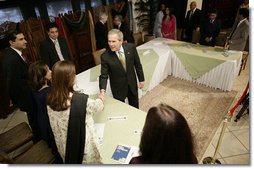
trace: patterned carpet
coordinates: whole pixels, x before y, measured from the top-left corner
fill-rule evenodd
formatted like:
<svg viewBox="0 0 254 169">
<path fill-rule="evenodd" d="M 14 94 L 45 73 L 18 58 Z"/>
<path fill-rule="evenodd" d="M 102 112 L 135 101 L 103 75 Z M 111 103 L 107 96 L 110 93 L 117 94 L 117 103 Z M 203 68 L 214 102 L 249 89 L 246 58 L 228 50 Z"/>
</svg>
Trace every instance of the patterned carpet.
<svg viewBox="0 0 254 169">
<path fill-rule="evenodd" d="M 173 107 L 183 114 L 185 118 L 186 118 L 194 136 L 195 148 L 196 154 L 199 161 L 205 152 L 208 146 L 216 131 L 227 112 L 231 107 L 231 105 L 237 93 L 236 91 L 224 92 L 193 83 L 178 79 L 177 79 L 170 76 L 157 86 L 150 92 L 148 92 L 145 96 L 141 98 L 140 103 L 140 109 L 146 112 L 148 111 L 150 107 L 157 105 L 161 103 L 165 103 Z"/>
</svg>

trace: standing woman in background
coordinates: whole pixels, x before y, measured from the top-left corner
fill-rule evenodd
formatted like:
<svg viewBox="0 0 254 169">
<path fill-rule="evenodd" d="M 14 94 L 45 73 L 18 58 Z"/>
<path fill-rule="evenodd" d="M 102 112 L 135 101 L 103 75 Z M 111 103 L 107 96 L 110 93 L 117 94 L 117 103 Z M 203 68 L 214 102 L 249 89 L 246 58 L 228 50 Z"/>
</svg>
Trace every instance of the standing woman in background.
<svg viewBox="0 0 254 169">
<path fill-rule="evenodd" d="M 176 18 L 172 13 L 172 9 L 171 9 L 168 7 L 166 7 L 164 16 L 162 20 L 162 26 L 161 30 L 163 38 L 166 38 L 176 40 L 176 35 L 177 35 L 176 33 L 177 29 L 176 22 Z"/>
</svg>

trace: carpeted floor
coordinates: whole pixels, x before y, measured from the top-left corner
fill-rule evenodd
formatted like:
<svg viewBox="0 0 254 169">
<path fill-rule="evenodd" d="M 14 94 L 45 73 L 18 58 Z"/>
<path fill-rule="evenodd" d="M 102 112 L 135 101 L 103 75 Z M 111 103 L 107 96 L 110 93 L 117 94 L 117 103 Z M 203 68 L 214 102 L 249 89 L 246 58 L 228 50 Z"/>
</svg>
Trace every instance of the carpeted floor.
<svg viewBox="0 0 254 169">
<path fill-rule="evenodd" d="M 195 146 L 196 154 L 199 161 L 205 152 L 205 151 L 214 135 L 216 131 L 227 112 L 230 108 L 233 101 L 237 93 L 236 91 L 224 92 L 200 85 L 182 80 L 174 78 L 170 76 L 143 97 L 141 98 L 140 103 L 140 109 L 146 112 L 148 111 L 150 107 L 155 106 L 161 103 L 165 103 L 173 107 L 183 114 L 185 118 L 186 118 L 191 129 L 194 137 Z"/>
</svg>

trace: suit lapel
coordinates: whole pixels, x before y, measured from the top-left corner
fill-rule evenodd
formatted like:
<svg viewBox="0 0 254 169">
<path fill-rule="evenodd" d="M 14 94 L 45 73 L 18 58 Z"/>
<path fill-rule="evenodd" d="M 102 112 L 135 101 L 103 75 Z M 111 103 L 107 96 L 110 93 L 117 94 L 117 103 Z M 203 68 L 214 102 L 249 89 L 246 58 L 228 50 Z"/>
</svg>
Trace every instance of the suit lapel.
<svg viewBox="0 0 254 169">
<path fill-rule="evenodd" d="M 48 40 L 48 41 L 52 50 L 53 51 L 54 51 L 55 56 L 59 57 L 58 56 L 57 51 L 56 52 L 55 46 L 53 42 L 49 37 Z"/>
<path fill-rule="evenodd" d="M 21 57 L 16 51 L 11 48 L 10 48 L 15 55 L 19 61 L 21 63 L 27 67 L 28 67 L 28 65 Z"/>
<path fill-rule="evenodd" d="M 120 70 L 125 71 L 116 53 L 117 52 L 114 52 L 110 50 L 111 54 L 110 55 L 113 62 L 114 63 L 117 65 L 118 65 L 119 69 L 122 69 Z"/>
<path fill-rule="evenodd" d="M 130 52 L 128 48 L 124 45 L 123 46 L 124 51 L 126 62 L 126 73 L 128 70 L 128 68 L 130 56 Z"/>
</svg>

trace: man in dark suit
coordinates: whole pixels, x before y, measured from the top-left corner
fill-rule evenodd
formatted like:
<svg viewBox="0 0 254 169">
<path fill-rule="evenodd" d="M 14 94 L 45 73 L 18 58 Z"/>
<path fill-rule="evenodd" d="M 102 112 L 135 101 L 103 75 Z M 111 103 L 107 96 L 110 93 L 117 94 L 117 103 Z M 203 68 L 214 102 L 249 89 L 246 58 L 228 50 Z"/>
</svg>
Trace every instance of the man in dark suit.
<svg viewBox="0 0 254 169">
<path fill-rule="evenodd" d="M 108 48 L 107 33 L 108 33 L 107 26 L 105 23 L 107 22 L 108 16 L 105 12 L 100 12 L 99 15 L 99 20 L 95 25 L 95 32 L 96 44 L 97 50 L 105 48 Z"/>
<path fill-rule="evenodd" d="M 134 39 L 129 30 L 128 25 L 124 23 L 121 15 L 115 15 L 113 22 L 114 22 L 114 27 L 115 29 L 119 29 L 123 34 L 123 37 L 124 43 L 134 43 Z"/>
<path fill-rule="evenodd" d="M 22 52 L 26 47 L 27 42 L 22 32 L 15 30 L 16 31 L 9 32 L 7 36 L 10 44 L 10 47 L 6 49 L 2 67 L 3 68 L 4 76 L 6 80 L 6 84 L 8 96 L 11 100 L 11 102 L 23 111 L 27 113 L 29 124 L 32 129 L 35 141 L 39 140 L 38 139 L 38 130 L 35 111 L 34 105 L 34 101 L 32 95 L 32 91 L 28 83 L 28 65 L 26 59 L 22 54 Z"/>
<path fill-rule="evenodd" d="M 59 37 L 58 28 L 57 24 L 55 23 L 49 23 L 46 27 L 47 32 L 49 37 L 40 43 L 40 53 L 41 59 L 49 66 L 50 70 L 56 62 L 60 60 L 70 60 L 71 57 L 70 56 L 69 49 L 66 41 L 63 37 Z"/>
<path fill-rule="evenodd" d="M 190 9 L 187 13 L 184 23 L 184 37 L 183 37 L 185 41 L 190 42 L 192 41 L 192 35 L 194 30 L 197 31 L 199 31 L 200 27 L 199 29 L 201 14 L 201 10 L 197 8 L 196 9 L 197 4 L 196 1 L 192 1 L 190 4 Z"/>
<path fill-rule="evenodd" d="M 121 31 L 117 29 L 112 29 L 108 34 L 108 42 L 110 49 L 103 53 L 101 57 L 101 74 L 99 80 L 100 94 L 104 96 L 107 84 L 108 77 L 109 76 L 112 93 L 114 98 L 124 102 L 127 96 L 130 105 L 134 107 L 139 108 L 138 95 L 138 87 L 143 89 L 144 83 L 144 75 L 143 70 L 136 48 L 134 44 L 124 43 L 123 45 L 123 35 Z M 139 86 L 137 81 L 136 74 L 139 81 Z"/>
<path fill-rule="evenodd" d="M 205 21 L 201 23 L 200 30 L 200 44 L 203 45 L 211 46 L 215 46 L 215 41 L 217 36 L 219 35 L 221 26 L 220 22 L 216 19 L 217 17 L 217 12 L 214 8 L 214 10 L 211 10 L 209 14 L 209 18 L 205 20 Z"/>
</svg>

